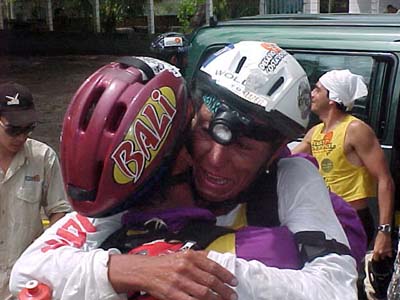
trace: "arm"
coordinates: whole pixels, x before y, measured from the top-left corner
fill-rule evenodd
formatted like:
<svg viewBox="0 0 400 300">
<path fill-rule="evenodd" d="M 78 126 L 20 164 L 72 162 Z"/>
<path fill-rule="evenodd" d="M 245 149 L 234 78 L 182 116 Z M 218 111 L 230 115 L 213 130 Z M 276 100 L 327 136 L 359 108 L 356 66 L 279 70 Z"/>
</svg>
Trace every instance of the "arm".
<svg viewBox="0 0 400 300">
<path fill-rule="evenodd" d="M 355 261 L 351 256 L 347 255 L 330 254 L 316 258 L 307 264 L 300 270 L 279 269 L 266 266 L 256 261 L 246 261 L 236 258 L 233 254 L 211 252 L 208 256 L 235 274 L 239 283 L 236 290 L 240 299 L 250 299 L 264 300 L 275 299 L 286 300 L 297 299 L 320 300 L 330 300 L 357 299 L 356 281 L 358 276 Z M 290 158 L 279 161 L 278 178 L 279 217 L 282 224 L 288 226 L 293 233 L 304 231 L 323 231 L 328 239 L 334 239 L 343 244 L 348 246 L 348 242 L 344 232 L 333 210 L 327 189 L 322 178 L 313 164 L 302 158 Z"/>
<path fill-rule="evenodd" d="M 379 224 L 391 224 L 393 216 L 394 194 L 394 184 L 387 165 L 384 153 L 381 148 L 379 142 L 371 128 L 363 122 L 354 121 L 349 126 L 346 135 L 346 146 L 349 145 L 355 152 L 358 157 L 371 175 L 377 180 L 378 189 Z M 386 233 L 378 232 L 375 241 L 373 258 L 378 260 L 387 256 L 392 256 L 391 237 L 390 233 Z"/>
<path fill-rule="evenodd" d="M 324 257 L 318 258 L 307 264 L 300 270 L 279 269 L 266 266 L 257 261 L 246 261 L 235 257 L 235 255 L 228 253 L 223 254 L 211 251 L 209 257 L 222 265 L 236 275 L 239 283 L 236 289 L 239 299 L 254 300 L 290 300 L 294 299 L 299 300 L 357 300 L 356 284 L 357 272 L 356 274 L 354 260 L 349 256 L 344 257 L 334 254 L 328 255 Z"/>
<path fill-rule="evenodd" d="M 49 216 L 50 226 L 52 225 L 60 219 L 65 216 L 66 213 L 54 213 Z"/>
<path fill-rule="evenodd" d="M 302 140 L 295 148 L 291 150 L 292 154 L 303 153 L 313 154 L 312 153 L 311 144 L 311 140 L 315 127 L 313 127 L 308 131 Z"/>
<path fill-rule="evenodd" d="M 110 253 L 118 253 L 117 249 L 106 251 L 98 248 L 101 243 L 111 234 L 120 227 L 120 215 L 99 219 L 86 218 L 75 213 L 71 213 L 49 228 L 27 248 L 15 264 L 12 271 L 10 281 L 10 289 L 15 296 L 22 289 L 27 281 L 35 279 L 50 286 L 53 291 L 53 299 L 71 300 L 76 299 L 120 299 L 109 283 L 107 276 L 107 265 Z"/>
<path fill-rule="evenodd" d="M 55 223 L 59 219 L 63 217 L 66 213 L 71 211 L 71 208 L 67 200 L 67 196 L 65 190 L 62 176 L 59 161 L 55 152 L 50 148 L 48 148 L 45 155 L 44 160 L 45 173 L 44 174 L 44 187 L 42 197 L 42 205 L 46 214 L 48 217 L 51 225 Z"/>
<path fill-rule="evenodd" d="M 35 279 L 46 284 L 53 289 L 53 299 L 70 300 L 82 299 L 89 300 L 107 299 L 111 300 L 124 298 L 126 294 L 117 294 L 130 292 L 145 291 L 161 299 L 170 300 L 181 300 L 188 299 L 188 295 L 196 295 L 198 299 L 209 299 L 212 291 L 220 295 L 222 299 L 234 299 L 235 292 L 224 283 L 235 285 L 234 275 L 206 257 L 206 253 L 189 251 L 156 257 L 150 257 L 138 255 L 121 255 L 117 249 L 104 250 L 98 248 L 106 238 L 120 227 L 121 214 L 99 219 L 86 218 L 75 213 L 70 213 L 50 228 L 27 249 L 15 264 L 10 278 L 10 289 L 15 294 L 22 289 L 25 283 L 31 279 Z"/>
<path fill-rule="evenodd" d="M 234 286 L 237 284 L 236 280 L 230 272 L 215 262 L 207 258 L 206 252 L 189 250 L 189 251 L 180 252 L 159 256 L 127 255 L 111 255 L 109 263 L 109 275 L 110 281 L 116 291 L 121 292 L 143 291 L 147 292 L 157 299 L 179 300 L 192 299 L 221 299 L 228 300 L 237 299 L 236 294 L 227 284 Z"/>
</svg>

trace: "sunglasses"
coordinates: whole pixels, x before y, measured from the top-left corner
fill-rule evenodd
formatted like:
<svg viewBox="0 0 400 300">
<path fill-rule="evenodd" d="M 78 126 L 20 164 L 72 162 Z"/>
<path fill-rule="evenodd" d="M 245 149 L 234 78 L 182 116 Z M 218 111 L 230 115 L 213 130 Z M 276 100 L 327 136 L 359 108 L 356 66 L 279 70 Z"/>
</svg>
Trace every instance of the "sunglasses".
<svg viewBox="0 0 400 300">
<path fill-rule="evenodd" d="M 7 135 L 14 137 L 21 135 L 30 135 L 36 126 L 38 124 L 34 123 L 33 123 L 27 126 L 22 127 L 20 126 L 14 126 L 7 124 L 7 125 L 0 121 L 0 126 L 3 128 Z"/>
</svg>

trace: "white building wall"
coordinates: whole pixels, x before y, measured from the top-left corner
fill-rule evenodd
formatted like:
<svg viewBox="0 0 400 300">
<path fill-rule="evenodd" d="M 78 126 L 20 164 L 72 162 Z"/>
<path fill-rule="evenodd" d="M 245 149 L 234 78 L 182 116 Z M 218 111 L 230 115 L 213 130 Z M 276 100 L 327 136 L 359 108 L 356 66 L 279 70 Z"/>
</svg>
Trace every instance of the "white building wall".
<svg viewBox="0 0 400 300">
<path fill-rule="evenodd" d="M 349 13 L 357 14 L 362 13 L 371 13 L 371 1 L 373 0 L 349 0 Z"/>
<path fill-rule="evenodd" d="M 319 0 L 304 0 L 304 13 L 319 13 L 320 11 L 320 4 Z"/>
<path fill-rule="evenodd" d="M 3 0 L 0 0 L 0 30 L 3 30 L 4 28 L 4 23 L 3 8 L 4 7 L 3 4 Z"/>
<path fill-rule="evenodd" d="M 379 6 L 379 2 L 381 1 L 377 0 L 371 0 L 371 13 L 376 14 L 380 12 Z"/>
<path fill-rule="evenodd" d="M 385 13 L 387 5 L 391 4 L 392 5 L 400 10 L 400 0 L 349 0 L 349 13 L 358 14 L 381 13 Z M 304 13 L 319 13 L 320 9 L 320 0 L 304 0 Z"/>
</svg>

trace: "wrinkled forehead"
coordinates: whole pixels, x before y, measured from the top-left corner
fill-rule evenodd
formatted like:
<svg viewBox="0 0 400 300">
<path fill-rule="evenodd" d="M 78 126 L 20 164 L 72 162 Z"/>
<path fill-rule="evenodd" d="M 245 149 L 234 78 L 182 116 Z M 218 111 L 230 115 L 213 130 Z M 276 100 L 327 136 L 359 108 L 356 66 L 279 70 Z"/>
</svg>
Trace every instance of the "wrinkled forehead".
<svg viewBox="0 0 400 300">
<path fill-rule="evenodd" d="M 202 103 L 199 108 L 196 114 L 196 116 L 199 121 L 206 122 L 210 122 L 212 119 L 214 115 L 214 113 L 208 108 L 206 104 Z"/>
</svg>

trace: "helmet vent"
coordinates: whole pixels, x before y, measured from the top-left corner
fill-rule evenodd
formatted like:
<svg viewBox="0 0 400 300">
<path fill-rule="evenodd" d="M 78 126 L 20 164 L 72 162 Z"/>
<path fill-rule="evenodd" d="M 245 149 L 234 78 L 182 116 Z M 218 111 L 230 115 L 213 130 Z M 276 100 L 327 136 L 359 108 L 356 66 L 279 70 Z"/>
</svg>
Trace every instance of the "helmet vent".
<svg viewBox="0 0 400 300">
<path fill-rule="evenodd" d="M 285 79 L 281 76 L 273 85 L 267 94 L 269 96 L 273 95 L 276 90 L 283 84 L 284 80 Z"/>
<path fill-rule="evenodd" d="M 248 58 L 244 56 L 244 57 L 241 58 L 236 68 L 235 73 L 239 73 L 241 70 L 244 64 L 247 59 Z"/>
<path fill-rule="evenodd" d="M 105 89 L 104 87 L 96 87 L 98 88 L 94 89 L 89 98 L 86 104 L 85 110 L 82 115 L 83 115 L 83 119 L 81 124 L 81 128 L 84 132 L 86 130 L 93 114 L 95 108 L 97 104 Z"/>
<path fill-rule="evenodd" d="M 115 133 L 119 127 L 122 120 L 125 114 L 127 109 L 125 104 L 121 103 L 117 103 L 117 104 L 113 106 L 112 111 L 111 111 L 107 121 L 106 128 L 111 132 Z"/>
</svg>

